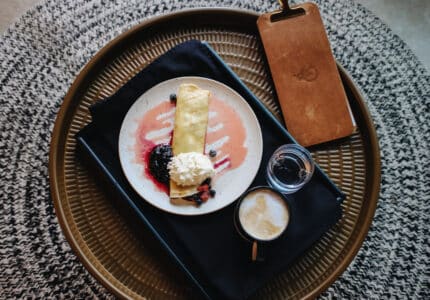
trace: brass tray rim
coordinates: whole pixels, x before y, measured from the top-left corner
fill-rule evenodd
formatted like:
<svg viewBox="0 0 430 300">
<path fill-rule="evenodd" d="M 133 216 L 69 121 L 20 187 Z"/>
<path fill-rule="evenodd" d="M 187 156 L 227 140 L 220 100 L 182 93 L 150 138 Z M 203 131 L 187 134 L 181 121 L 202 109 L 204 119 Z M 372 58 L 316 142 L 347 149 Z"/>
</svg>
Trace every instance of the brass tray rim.
<svg viewBox="0 0 430 300">
<path fill-rule="evenodd" d="M 81 90 L 89 85 L 88 75 L 101 64 L 103 60 L 108 59 L 110 53 L 120 46 L 130 37 L 149 27 L 177 18 L 187 16 L 209 14 L 232 15 L 257 18 L 260 14 L 254 11 L 239 9 L 216 7 L 218 8 L 196 8 L 186 9 L 149 18 L 127 30 L 109 42 L 92 57 L 81 70 L 73 82 L 64 98 L 54 123 L 49 151 L 49 178 L 51 195 L 59 224 L 71 248 L 81 262 L 93 277 L 116 296 L 123 299 L 129 299 L 128 295 L 108 280 L 91 262 L 80 247 L 69 225 L 66 221 L 66 214 L 62 206 L 56 163 L 62 156 L 58 148 L 62 140 L 67 138 L 61 134 L 67 119 L 67 112 L 73 104 L 73 100 L 78 97 Z M 375 213 L 380 189 L 381 175 L 381 166 L 379 145 L 375 128 L 370 117 L 370 113 L 365 103 L 364 98 L 351 77 L 343 67 L 337 62 L 341 75 L 348 83 L 349 88 L 354 95 L 363 114 L 368 136 L 367 141 L 370 145 L 373 161 L 366 161 L 366 169 L 373 167 L 373 178 L 368 178 L 371 186 L 367 201 L 369 201 L 368 209 L 364 215 L 359 214 L 364 220 L 355 240 L 350 249 L 341 262 L 327 278 L 316 287 L 305 295 L 302 299 L 313 299 L 330 286 L 346 269 L 357 254 L 369 230 Z"/>
</svg>

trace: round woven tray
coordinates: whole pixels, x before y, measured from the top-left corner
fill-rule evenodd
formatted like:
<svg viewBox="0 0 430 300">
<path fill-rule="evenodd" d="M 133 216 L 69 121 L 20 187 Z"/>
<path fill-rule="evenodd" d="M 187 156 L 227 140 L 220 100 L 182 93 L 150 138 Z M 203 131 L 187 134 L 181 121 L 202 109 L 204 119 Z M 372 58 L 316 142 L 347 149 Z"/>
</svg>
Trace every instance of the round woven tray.
<svg viewBox="0 0 430 300">
<path fill-rule="evenodd" d="M 191 39 L 205 40 L 216 50 L 255 94 L 276 116 L 280 117 L 280 111 L 274 99 L 274 92 L 264 61 L 264 56 L 255 25 L 257 13 L 225 9 L 200 9 L 180 12 L 152 19 L 139 25 L 118 37 L 102 49 L 81 72 L 67 94 L 56 121 L 50 151 L 50 172 L 51 190 L 58 218 L 64 233 L 71 246 L 84 265 L 99 281 L 116 295 L 125 298 L 194 298 L 193 291 L 174 266 L 168 265 L 158 246 L 151 237 L 143 238 L 130 230 L 126 218 L 115 209 L 107 192 L 102 189 L 88 168 L 77 158 L 75 134 L 91 120 L 88 109 L 91 104 L 112 94 L 133 76 L 154 59 L 178 43 Z M 345 71 L 339 67 L 349 98 L 358 129 L 351 137 L 310 149 L 313 156 L 320 166 L 347 195 L 343 205 L 343 218 L 287 270 L 258 291 L 255 297 L 275 299 L 313 297 L 323 291 L 345 270 L 356 254 L 368 230 L 375 210 L 380 185 L 380 164 L 379 151 L 375 131 L 362 97 Z"/>
</svg>

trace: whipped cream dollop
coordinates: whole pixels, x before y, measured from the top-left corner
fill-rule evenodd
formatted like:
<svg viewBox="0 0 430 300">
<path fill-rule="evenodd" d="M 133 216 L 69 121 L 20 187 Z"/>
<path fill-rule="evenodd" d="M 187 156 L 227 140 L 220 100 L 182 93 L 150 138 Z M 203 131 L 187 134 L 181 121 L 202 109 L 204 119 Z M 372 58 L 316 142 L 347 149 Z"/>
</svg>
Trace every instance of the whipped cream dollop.
<svg viewBox="0 0 430 300">
<path fill-rule="evenodd" d="M 211 160 L 207 156 L 200 153 L 194 152 L 189 152 L 187 153 L 182 153 L 178 155 L 173 157 L 168 166 L 170 178 L 178 185 L 183 186 L 196 185 L 201 183 L 207 178 L 212 177 L 215 173 Z"/>
</svg>

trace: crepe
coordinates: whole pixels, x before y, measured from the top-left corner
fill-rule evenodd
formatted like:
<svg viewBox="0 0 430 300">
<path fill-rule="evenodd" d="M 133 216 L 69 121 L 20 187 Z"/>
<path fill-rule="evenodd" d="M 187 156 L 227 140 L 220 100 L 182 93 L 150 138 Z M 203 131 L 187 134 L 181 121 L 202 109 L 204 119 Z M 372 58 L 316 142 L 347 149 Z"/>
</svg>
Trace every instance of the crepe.
<svg viewBox="0 0 430 300">
<path fill-rule="evenodd" d="M 172 146 L 173 154 L 177 155 L 181 153 L 194 152 L 203 153 L 205 148 L 205 143 L 208 120 L 209 102 L 210 91 L 200 89 L 197 85 L 191 84 L 181 84 L 177 97 Z M 185 200 L 182 198 L 195 194 L 199 185 L 187 186 L 180 186 L 170 179 L 170 197 L 173 204 L 193 204 L 193 202 Z"/>
</svg>

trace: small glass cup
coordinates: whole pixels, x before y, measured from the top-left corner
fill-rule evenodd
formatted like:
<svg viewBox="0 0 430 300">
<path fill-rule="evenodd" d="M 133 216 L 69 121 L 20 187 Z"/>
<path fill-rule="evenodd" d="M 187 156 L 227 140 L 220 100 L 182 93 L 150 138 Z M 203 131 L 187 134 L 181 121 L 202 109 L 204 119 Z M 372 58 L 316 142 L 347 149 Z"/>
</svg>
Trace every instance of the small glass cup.
<svg viewBox="0 0 430 300">
<path fill-rule="evenodd" d="M 283 193 L 288 194 L 294 193 L 303 187 L 311 178 L 314 171 L 315 165 L 310 153 L 306 149 L 299 145 L 295 144 L 287 144 L 279 147 L 272 155 L 267 166 L 266 173 L 267 181 L 269 185 Z"/>
</svg>

